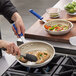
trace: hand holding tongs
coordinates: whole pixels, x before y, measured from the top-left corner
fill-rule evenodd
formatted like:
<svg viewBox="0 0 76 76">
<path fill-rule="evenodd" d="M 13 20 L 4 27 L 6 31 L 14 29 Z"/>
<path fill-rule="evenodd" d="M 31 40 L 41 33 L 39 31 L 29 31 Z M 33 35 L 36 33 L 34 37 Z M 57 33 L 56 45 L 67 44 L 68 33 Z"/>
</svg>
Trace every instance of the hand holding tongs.
<svg viewBox="0 0 76 76">
<path fill-rule="evenodd" d="M 29 60 L 30 61 L 36 62 L 37 61 L 37 57 L 33 55 L 29 54 L 24 54 L 26 55 L 19 55 L 25 59 Z M 19 35 L 16 27 L 14 23 L 13 26 L 16 31 L 16 32 L 20 38 L 21 38 L 24 43 L 25 43 L 25 39 L 22 33 L 20 34 Z M 0 48 L 5 51 L 6 50 L 8 49 L 5 48 Z"/>
<path fill-rule="evenodd" d="M 21 56 L 30 61 L 35 61 L 33 62 L 37 61 L 37 57 L 33 55 L 29 54 L 25 54 L 24 57 L 22 54 Z M 26 41 L 22 33 L 20 34 L 19 35 L 16 27 L 14 23 L 13 26 L 16 31 L 16 32 L 20 38 L 21 38 L 24 43 L 26 42 Z"/>
<path fill-rule="evenodd" d="M 16 31 L 16 32 L 23 42 L 25 43 L 26 41 L 23 35 L 23 33 L 19 34 L 18 33 L 17 29 L 14 23 L 13 26 Z"/>
</svg>

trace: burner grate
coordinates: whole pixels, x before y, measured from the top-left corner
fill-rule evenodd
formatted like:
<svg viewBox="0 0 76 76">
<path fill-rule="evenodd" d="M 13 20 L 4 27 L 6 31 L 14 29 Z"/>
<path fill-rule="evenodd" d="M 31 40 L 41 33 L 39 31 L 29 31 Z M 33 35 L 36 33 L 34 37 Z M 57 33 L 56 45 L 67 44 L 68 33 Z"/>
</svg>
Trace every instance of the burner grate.
<svg viewBox="0 0 76 76">
<path fill-rule="evenodd" d="M 18 76 L 21 74 L 21 76 L 52 76 L 53 74 L 62 62 L 65 58 L 65 56 L 63 55 L 56 54 L 50 63 L 42 67 L 38 68 L 30 68 L 22 66 L 19 62 L 15 61 L 8 69 L 2 76 L 15 76 L 15 74 L 19 74 Z M 7 74 L 9 75 L 4 75 Z M 16 75 L 16 76 L 17 76 L 18 75 Z"/>
<path fill-rule="evenodd" d="M 64 60 L 56 71 L 53 76 L 76 76 L 76 57 L 72 56 L 67 56 Z"/>
</svg>

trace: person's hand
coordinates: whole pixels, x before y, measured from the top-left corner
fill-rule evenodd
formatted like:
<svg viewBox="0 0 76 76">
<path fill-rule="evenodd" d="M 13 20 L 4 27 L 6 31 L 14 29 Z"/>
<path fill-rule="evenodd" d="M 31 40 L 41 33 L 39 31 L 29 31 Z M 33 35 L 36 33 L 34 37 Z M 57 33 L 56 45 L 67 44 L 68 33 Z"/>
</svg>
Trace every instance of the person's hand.
<svg viewBox="0 0 76 76">
<path fill-rule="evenodd" d="M 25 27 L 21 17 L 17 12 L 15 12 L 12 17 L 12 19 L 15 23 L 16 28 L 17 28 L 18 34 L 17 34 L 13 26 L 12 25 L 13 32 L 14 30 L 15 35 L 17 35 L 17 38 L 19 33 L 20 35 L 22 32 L 24 36 L 25 31 Z"/>
<path fill-rule="evenodd" d="M 5 51 L 9 54 L 16 55 L 20 56 L 20 52 L 19 47 L 14 44 L 16 43 L 10 42 L 9 42 L 2 40 L 2 47 L 6 48 L 7 50 Z"/>
</svg>

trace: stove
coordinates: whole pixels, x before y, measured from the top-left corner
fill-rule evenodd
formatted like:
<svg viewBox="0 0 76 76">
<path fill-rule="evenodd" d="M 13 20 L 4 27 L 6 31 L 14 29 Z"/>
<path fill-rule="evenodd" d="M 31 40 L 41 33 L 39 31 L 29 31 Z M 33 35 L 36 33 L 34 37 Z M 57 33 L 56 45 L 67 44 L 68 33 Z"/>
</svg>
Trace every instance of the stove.
<svg viewBox="0 0 76 76">
<path fill-rule="evenodd" d="M 53 59 L 51 60 L 53 61 L 51 61 L 46 65 L 42 67 L 38 68 L 31 68 L 23 66 L 18 62 L 17 63 L 17 59 L 3 74 L 1 75 L 3 76 L 76 76 L 76 56 L 72 55 L 64 54 L 59 53 L 61 54 L 57 53 L 59 54 L 56 53 Z M 57 51 L 60 49 L 56 48 L 54 49 Z M 61 52 L 62 50 L 65 51 L 65 49 L 61 49 L 60 47 Z M 19 43 L 18 43 L 19 45 L 21 44 Z"/>
<path fill-rule="evenodd" d="M 30 68 L 22 66 L 19 62 L 15 61 L 7 70 L 2 76 L 52 76 L 57 69 L 63 61 L 65 58 L 65 56 L 56 54 L 50 63 L 45 66 L 38 68 Z"/>
</svg>

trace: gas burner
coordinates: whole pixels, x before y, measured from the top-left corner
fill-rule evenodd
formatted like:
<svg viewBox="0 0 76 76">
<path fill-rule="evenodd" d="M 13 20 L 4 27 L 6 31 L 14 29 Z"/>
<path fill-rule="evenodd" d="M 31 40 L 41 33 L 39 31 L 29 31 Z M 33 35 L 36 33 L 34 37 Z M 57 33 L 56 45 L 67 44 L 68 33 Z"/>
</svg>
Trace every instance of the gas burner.
<svg viewBox="0 0 76 76">
<path fill-rule="evenodd" d="M 67 56 L 64 60 L 56 71 L 54 75 L 52 76 L 76 76 L 76 57 L 72 56 Z"/>
<path fill-rule="evenodd" d="M 58 70 L 57 70 L 53 76 L 76 76 L 76 69 L 73 67 L 64 66 L 60 66 Z"/>
<path fill-rule="evenodd" d="M 7 70 L 2 76 L 52 76 L 53 74 L 62 62 L 65 58 L 65 56 L 57 54 L 56 54 L 50 63 L 45 66 L 38 68 L 31 68 L 22 66 L 19 62 L 15 61 Z"/>
</svg>

